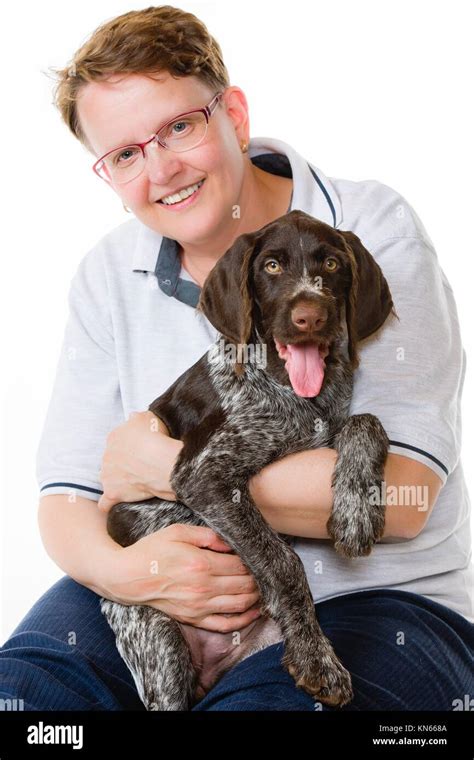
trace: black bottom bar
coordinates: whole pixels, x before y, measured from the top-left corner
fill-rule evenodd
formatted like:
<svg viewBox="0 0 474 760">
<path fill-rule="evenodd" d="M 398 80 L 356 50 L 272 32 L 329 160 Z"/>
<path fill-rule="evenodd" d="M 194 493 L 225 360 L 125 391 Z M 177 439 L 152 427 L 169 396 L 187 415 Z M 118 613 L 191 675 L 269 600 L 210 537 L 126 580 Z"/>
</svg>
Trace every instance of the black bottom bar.
<svg viewBox="0 0 474 760">
<path fill-rule="evenodd" d="M 209 753 L 220 759 L 235 751 L 241 757 L 247 755 L 255 756 L 257 746 L 263 748 L 267 757 L 269 749 L 275 748 L 278 755 L 290 753 L 291 760 L 303 758 L 310 752 L 312 757 L 341 758 L 341 752 L 347 751 L 347 757 L 381 757 L 392 756 L 430 758 L 474 759 L 474 717 L 471 711 L 454 712 L 253 712 L 150 713 L 142 712 L 0 712 L 0 760 L 16 760 L 25 756 L 68 758 L 97 757 L 98 752 L 106 752 L 104 760 L 123 756 L 127 749 L 133 752 L 131 760 L 169 756 L 170 749 L 181 752 L 189 747 L 191 759 Z"/>
</svg>

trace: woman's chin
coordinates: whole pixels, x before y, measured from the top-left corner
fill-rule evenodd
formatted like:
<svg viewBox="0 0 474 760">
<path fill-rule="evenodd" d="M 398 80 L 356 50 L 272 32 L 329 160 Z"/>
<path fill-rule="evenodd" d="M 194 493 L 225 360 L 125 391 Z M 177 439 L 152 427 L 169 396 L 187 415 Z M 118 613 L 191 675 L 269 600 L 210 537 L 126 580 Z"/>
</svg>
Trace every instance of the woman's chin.
<svg viewBox="0 0 474 760">
<path fill-rule="evenodd" d="M 179 218 L 164 221 L 161 216 L 157 223 L 161 232 L 166 236 L 184 242 L 186 241 L 193 246 L 202 246 L 209 245 L 216 236 L 219 228 L 219 217 L 214 208 L 207 211 L 205 207 L 201 207 L 194 212 L 190 210 L 189 214 L 180 215 Z"/>
</svg>

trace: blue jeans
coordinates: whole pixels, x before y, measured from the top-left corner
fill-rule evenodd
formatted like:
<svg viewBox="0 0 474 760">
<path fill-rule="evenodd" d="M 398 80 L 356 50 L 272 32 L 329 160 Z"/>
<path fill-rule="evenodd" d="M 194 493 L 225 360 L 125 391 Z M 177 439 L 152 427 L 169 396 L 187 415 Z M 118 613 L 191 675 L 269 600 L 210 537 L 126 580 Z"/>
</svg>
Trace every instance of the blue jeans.
<svg viewBox="0 0 474 760">
<path fill-rule="evenodd" d="M 343 663 L 352 674 L 355 698 L 345 711 L 376 710 L 452 710 L 456 700 L 467 702 L 474 697 L 474 626 L 448 608 L 415 594 L 393 590 L 373 590 L 346 595 L 317 604 L 317 613 L 321 625 Z M 144 710 L 129 672 L 116 649 L 114 636 L 99 608 L 99 596 L 66 576 L 53 585 L 33 607 L 0 650 L 0 699 L 23 699 L 25 710 Z M 319 707 L 310 696 L 295 686 L 294 681 L 281 666 L 282 644 L 276 644 L 251 656 L 232 668 L 193 710 L 198 711 L 251 711 L 268 710 L 313 711 Z"/>
</svg>

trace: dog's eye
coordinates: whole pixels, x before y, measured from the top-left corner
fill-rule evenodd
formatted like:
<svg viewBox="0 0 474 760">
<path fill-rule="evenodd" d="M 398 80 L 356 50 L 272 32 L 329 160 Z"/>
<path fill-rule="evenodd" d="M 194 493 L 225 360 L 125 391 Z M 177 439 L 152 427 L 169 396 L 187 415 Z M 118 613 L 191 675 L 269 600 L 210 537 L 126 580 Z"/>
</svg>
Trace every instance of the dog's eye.
<svg viewBox="0 0 474 760">
<path fill-rule="evenodd" d="M 265 264 L 265 268 L 264 266 L 265 271 L 271 274 L 278 274 L 282 273 L 282 269 L 279 263 L 275 260 L 268 260 Z"/>
<path fill-rule="evenodd" d="M 336 259 L 332 258 L 329 258 L 325 260 L 324 264 L 324 268 L 329 272 L 333 272 L 337 270 L 339 266 L 339 264 Z"/>
</svg>

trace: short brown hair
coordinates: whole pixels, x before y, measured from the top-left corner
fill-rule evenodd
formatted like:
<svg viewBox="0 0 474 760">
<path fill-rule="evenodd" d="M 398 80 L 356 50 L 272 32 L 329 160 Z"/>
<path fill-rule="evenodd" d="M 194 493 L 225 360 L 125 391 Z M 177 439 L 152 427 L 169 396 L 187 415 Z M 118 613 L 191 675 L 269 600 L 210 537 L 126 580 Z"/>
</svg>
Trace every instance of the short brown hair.
<svg viewBox="0 0 474 760">
<path fill-rule="evenodd" d="M 164 5 L 126 13 L 104 23 L 95 30 L 84 44 L 77 50 L 68 66 L 61 69 L 51 69 L 58 81 L 54 91 L 54 102 L 63 120 L 77 139 L 90 149 L 78 118 L 77 103 L 80 90 L 86 83 L 104 80 L 115 74 L 151 74 L 165 71 L 176 77 L 181 77 L 193 75 L 216 91 L 226 88 L 230 83 L 228 72 L 224 64 L 220 46 L 197 17 L 180 9 Z"/>
</svg>

